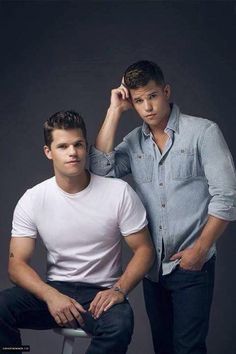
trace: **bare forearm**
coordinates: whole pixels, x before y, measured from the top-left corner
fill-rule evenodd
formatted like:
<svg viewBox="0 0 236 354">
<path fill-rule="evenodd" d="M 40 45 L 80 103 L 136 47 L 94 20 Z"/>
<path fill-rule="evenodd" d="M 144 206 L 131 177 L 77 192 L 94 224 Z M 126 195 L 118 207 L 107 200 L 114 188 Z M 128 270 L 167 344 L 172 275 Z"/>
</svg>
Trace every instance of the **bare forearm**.
<svg viewBox="0 0 236 354">
<path fill-rule="evenodd" d="M 201 249 L 202 251 L 207 253 L 211 247 L 217 240 L 222 234 L 225 230 L 229 222 L 225 220 L 220 219 L 216 217 L 209 215 L 208 220 L 195 244 L 195 247 Z"/>
<path fill-rule="evenodd" d="M 155 253 L 154 248 L 147 247 L 143 247 L 143 248 L 136 251 L 136 252 L 128 264 L 125 271 L 118 281 L 116 283 L 114 286 L 117 286 L 121 288 L 126 294 L 130 292 L 144 277 L 151 267 L 154 261 L 155 257 Z"/>
<path fill-rule="evenodd" d="M 43 301 L 46 301 L 46 298 L 49 293 L 53 292 L 57 292 L 55 289 L 45 283 L 34 270 L 33 268 L 26 263 L 21 261 L 13 261 L 15 262 L 10 262 L 9 267 L 9 276 L 12 282 L 23 288 L 27 290 Z"/>
<path fill-rule="evenodd" d="M 211 247 L 214 243 L 221 235 L 224 231 L 228 224 L 228 221 L 217 218 L 213 216 L 209 216 L 208 220 L 197 240 L 193 246 L 177 253 L 172 256 L 170 260 L 179 260 L 179 265 L 180 263 L 181 268 L 193 270 L 201 270 L 207 258 L 208 253 Z"/>
<path fill-rule="evenodd" d="M 120 110 L 118 109 L 114 109 L 110 107 L 107 112 L 107 114 L 102 126 L 98 134 L 95 145 L 97 149 L 105 153 L 111 152 L 113 150 L 115 138 L 116 133 L 120 118 L 121 114 Z"/>
</svg>

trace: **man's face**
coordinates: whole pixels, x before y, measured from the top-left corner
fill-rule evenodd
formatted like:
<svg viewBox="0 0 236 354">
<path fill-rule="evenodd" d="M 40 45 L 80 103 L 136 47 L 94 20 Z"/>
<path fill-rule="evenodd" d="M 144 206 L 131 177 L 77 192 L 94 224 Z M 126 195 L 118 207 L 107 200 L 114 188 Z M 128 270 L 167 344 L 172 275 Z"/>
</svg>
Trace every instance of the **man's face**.
<svg viewBox="0 0 236 354">
<path fill-rule="evenodd" d="M 50 147 L 46 146 L 44 148 L 45 153 L 48 159 L 53 161 L 54 170 L 56 176 L 65 177 L 73 177 L 82 175 L 85 171 L 86 158 L 87 154 L 87 149 L 86 142 L 81 129 L 71 129 L 67 130 L 61 129 L 55 129 L 52 133 L 53 140 Z"/>
<path fill-rule="evenodd" d="M 170 112 L 169 100 L 170 94 L 170 89 L 169 85 L 161 86 L 163 85 L 158 85 L 155 81 L 150 80 L 147 85 L 136 89 L 129 89 L 133 105 L 134 108 L 143 120 L 148 124 L 151 129 L 159 128 L 163 128 L 166 126 Z"/>
</svg>

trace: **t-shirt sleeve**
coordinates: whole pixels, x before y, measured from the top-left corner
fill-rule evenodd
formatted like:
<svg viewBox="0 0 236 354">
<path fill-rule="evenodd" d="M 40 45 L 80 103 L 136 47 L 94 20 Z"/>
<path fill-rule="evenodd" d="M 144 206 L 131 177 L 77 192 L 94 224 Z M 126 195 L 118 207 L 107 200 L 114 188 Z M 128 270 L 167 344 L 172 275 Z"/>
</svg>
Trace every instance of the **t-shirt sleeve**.
<svg viewBox="0 0 236 354">
<path fill-rule="evenodd" d="M 123 236 L 127 236 L 131 234 L 139 231 L 143 229 L 148 223 L 146 217 L 146 212 L 144 207 L 141 201 L 135 191 L 127 184 L 123 193 L 121 202 L 119 210 L 119 214 L 118 219 L 120 231 Z"/>
<path fill-rule="evenodd" d="M 37 236 L 37 229 L 35 224 L 33 220 L 33 208 L 30 196 L 30 190 L 28 190 L 21 198 L 18 202 L 15 208 L 13 216 L 12 227 L 11 235 L 14 237 L 27 237 L 36 238 Z"/>
</svg>

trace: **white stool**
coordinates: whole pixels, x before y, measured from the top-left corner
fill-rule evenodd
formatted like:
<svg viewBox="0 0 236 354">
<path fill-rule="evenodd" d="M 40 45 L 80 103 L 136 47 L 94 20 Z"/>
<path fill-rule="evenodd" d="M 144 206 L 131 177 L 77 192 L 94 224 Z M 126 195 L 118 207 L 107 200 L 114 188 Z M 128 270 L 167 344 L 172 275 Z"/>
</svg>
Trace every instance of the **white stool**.
<svg viewBox="0 0 236 354">
<path fill-rule="evenodd" d="M 62 354 L 71 354 L 73 353 L 73 349 L 74 343 L 76 337 L 87 338 L 91 337 L 90 336 L 90 335 L 86 333 L 86 332 L 79 328 L 78 329 L 66 328 L 56 328 L 52 329 L 58 334 L 63 335 L 64 337 L 62 350 Z"/>
</svg>

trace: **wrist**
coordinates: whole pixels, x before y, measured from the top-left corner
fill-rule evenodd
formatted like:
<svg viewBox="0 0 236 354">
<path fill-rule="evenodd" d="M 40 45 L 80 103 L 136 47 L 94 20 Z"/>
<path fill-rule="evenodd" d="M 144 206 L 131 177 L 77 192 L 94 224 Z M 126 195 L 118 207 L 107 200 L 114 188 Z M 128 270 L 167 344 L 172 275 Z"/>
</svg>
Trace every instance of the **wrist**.
<svg viewBox="0 0 236 354">
<path fill-rule="evenodd" d="M 116 106 L 110 105 L 107 111 L 107 112 L 110 116 L 111 114 L 113 118 L 119 119 L 121 115 L 123 112 L 123 111 L 122 107 L 118 106 Z"/>
<path fill-rule="evenodd" d="M 55 297 L 55 296 L 58 292 L 57 290 L 52 287 L 49 286 L 48 288 L 43 291 L 43 293 L 42 300 L 46 302 L 46 303 L 50 301 L 52 298 L 52 301 Z"/>
<path fill-rule="evenodd" d="M 199 241 L 201 240 L 199 240 L 195 243 L 194 248 L 198 254 L 205 256 L 209 251 L 210 247 L 207 247 L 207 245 L 205 245 L 201 242 Z"/>
<path fill-rule="evenodd" d="M 127 292 L 125 291 L 126 290 L 117 285 L 115 285 L 112 287 L 113 291 L 114 291 L 118 293 L 123 295 L 124 299 L 127 299 Z"/>
</svg>

